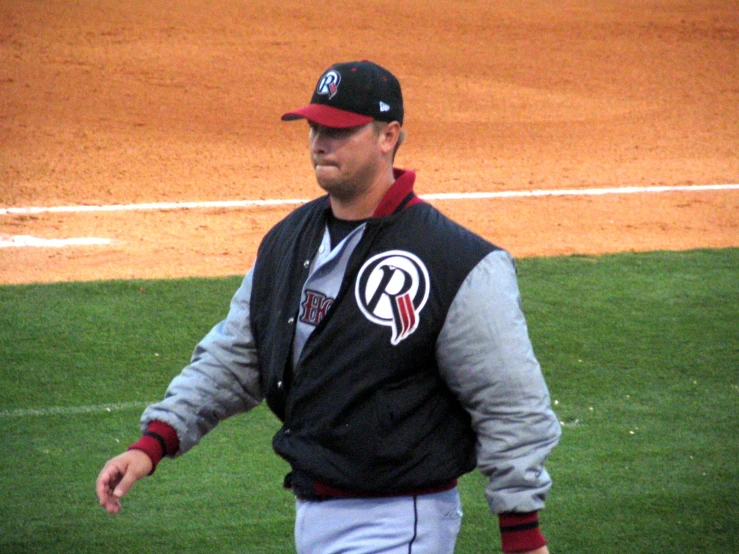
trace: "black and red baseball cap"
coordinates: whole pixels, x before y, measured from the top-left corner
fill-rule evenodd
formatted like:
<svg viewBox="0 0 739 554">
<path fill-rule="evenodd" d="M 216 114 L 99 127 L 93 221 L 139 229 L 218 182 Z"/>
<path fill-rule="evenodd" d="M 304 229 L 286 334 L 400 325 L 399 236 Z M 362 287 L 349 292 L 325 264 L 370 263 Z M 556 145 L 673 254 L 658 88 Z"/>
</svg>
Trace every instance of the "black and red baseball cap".
<svg viewBox="0 0 739 554">
<path fill-rule="evenodd" d="M 398 79 L 386 69 L 372 62 L 364 60 L 352 62 L 334 64 L 321 75 L 309 104 L 283 115 L 281 120 L 286 121 L 305 119 L 313 123 L 327 127 L 340 128 L 348 128 L 363 125 L 374 120 L 390 122 L 397 121 L 402 125 L 404 112 L 401 89 Z"/>
</svg>

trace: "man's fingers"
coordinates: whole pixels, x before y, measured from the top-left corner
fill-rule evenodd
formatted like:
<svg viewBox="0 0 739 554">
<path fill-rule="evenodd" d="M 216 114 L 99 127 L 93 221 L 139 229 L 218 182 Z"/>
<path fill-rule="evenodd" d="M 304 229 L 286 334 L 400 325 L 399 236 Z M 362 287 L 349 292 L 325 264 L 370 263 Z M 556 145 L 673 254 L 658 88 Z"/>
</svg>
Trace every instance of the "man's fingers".
<svg viewBox="0 0 739 554">
<path fill-rule="evenodd" d="M 113 489 L 117 485 L 121 478 L 121 469 L 114 464 L 108 462 L 101 472 L 96 483 L 96 492 L 101 506 L 109 513 L 114 514 L 120 512 L 120 503 L 113 493 Z"/>
<path fill-rule="evenodd" d="M 114 463 L 109 462 L 100 473 L 96 482 L 96 492 L 101 504 L 108 500 L 112 494 L 114 488 L 120 480 L 121 476 L 121 471 Z"/>
<path fill-rule="evenodd" d="M 108 461 L 100 473 L 96 482 L 96 491 L 100 504 L 110 513 L 117 513 L 121 510 L 120 500 L 130 489 L 135 482 L 149 474 L 153 466 L 150 458 L 145 453 L 135 450 L 130 450 L 119 456 Z"/>
<path fill-rule="evenodd" d="M 120 502 L 116 499 L 112 498 L 104 502 L 101 502 L 101 504 L 106 511 L 111 514 L 116 514 L 120 511 L 121 507 Z"/>
<path fill-rule="evenodd" d="M 113 495 L 116 499 L 120 499 L 122 497 L 127 494 L 131 487 L 140 477 L 130 470 L 128 470 L 123 476 L 119 483 L 114 487 L 113 491 Z"/>
</svg>

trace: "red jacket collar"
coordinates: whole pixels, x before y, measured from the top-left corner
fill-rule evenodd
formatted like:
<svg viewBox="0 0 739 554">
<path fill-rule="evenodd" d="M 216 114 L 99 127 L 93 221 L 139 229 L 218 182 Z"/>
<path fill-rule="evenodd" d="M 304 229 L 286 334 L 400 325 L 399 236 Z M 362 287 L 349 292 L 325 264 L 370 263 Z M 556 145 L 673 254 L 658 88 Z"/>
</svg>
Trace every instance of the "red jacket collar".
<svg viewBox="0 0 739 554">
<path fill-rule="evenodd" d="M 397 168 L 393 169 L 395 181 L 383 197 L 372 216 L 375 217 L 382 217 L 390 215 L 401 209 L 423 202 L 420 198 L 415 195 L 413 188 L 415 180 L 415 172 Z"/>
</svg>

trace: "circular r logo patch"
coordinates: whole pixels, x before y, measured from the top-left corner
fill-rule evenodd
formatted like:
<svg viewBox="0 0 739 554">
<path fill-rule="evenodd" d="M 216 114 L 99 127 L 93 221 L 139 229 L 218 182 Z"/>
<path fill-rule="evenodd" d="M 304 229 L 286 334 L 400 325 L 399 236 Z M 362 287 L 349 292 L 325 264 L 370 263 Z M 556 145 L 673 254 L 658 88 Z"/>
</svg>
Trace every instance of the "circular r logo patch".
<svg viewBox="0 0 739 554">
<path fill-rule="evenodd" d="M 418 257 L 406 251 L 392 250 L 374 256 L 364 263 L 358 274 L 355 289 L 356 302 L 367 319 L 376 324 L 391 327 L 392 331 L 391 344 L 396 345 L 409 336 L 417 329 L 420 319 L 420 313 L 429 298 L 430 281 L 427 269 Z"/>
</svg>

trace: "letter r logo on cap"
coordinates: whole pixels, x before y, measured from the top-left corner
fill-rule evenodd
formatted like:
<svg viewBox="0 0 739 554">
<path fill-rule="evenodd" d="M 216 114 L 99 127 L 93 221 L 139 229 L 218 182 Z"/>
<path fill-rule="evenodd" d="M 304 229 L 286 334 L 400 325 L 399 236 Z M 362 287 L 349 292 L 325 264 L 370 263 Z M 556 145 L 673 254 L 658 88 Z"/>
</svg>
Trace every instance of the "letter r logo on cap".
<svg viewBox="0 0 739 554">
<path fill-rule="evenodd" d="M 328 95 L 328 99 L 332 99 L 336 95 L 341 78 L 340 74 L 334 70 L 330 70 L 323 75 L 318 84 L 317 89 L 317 93 L 320 95 Z"/>
</svg>

